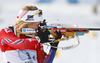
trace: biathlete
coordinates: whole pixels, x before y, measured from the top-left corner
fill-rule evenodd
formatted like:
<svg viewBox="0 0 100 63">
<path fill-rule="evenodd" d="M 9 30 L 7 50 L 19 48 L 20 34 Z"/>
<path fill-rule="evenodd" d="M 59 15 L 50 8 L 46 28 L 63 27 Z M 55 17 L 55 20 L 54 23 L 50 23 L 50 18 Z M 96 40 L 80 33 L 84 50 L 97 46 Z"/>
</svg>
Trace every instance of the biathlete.
<svg viewBox="0 0 100 63">
<path fill-rule="evenodd" d="M 35 6 L 26 6 L 22 8 L 19 13 L 16 19 L 16 22 L 14 26 L 13 27 L 3 28 L 0 32 L 0 47 L 5 60 L 4 59 L 5 63 L 52 63 L 55 56 L 55 55 L 57 48 L 53 48 L 52 46 L 49 52 L 49 54 L 45 54 L 44 50 L 43 49 L 43 45 L 41 43 L 47 42 L 51 42 L 48 39 L 48 35 L 51 33 L 47 30 L 43 32 L 40 28 L 40 26 L 39 28 L 41 22 L 43 21 L 42 14 L 42 10 L 39 9 Z M 36 36 L 35 37 L 33 33 L 33 35 L 31 34 L 26 34 L 22 33 L 22 32 L 24 28 L 28 28 L 33 29 L 36 31 L 38 31 L 38 35 Z M 56 33 L 57 35 L 56 39 L 60 39 L 61 37 L 62 36 L 60 31 L 57 32 L 56 30 Z M 60 42 L 56 42 L 56 43 L 49 44 L 56 47 L 57 47 L 59 43 Z M 19 35 L 19 36 L 16 35 L 20 34 Z"/>
</svg>

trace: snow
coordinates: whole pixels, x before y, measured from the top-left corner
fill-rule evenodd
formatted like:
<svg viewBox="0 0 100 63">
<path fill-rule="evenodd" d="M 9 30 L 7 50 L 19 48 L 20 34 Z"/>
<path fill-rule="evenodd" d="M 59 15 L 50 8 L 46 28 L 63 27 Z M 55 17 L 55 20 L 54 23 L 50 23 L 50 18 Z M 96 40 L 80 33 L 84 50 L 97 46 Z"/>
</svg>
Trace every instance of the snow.
<svg viewBox="0 0 100 63">
<path fill-rule="evenodd" d="M 79 26 L 77 27 L 87 28 L 85 27 L 90 28 L 88 27 L 93 28 L 91 27 L 96 28 L 100 28 L 100 12 L 98 12 L 98 14 L 93 13 L 93 5 L 75 4 L 72 5 L 68 4 L 67 4 L 63 1 L 59 0 L 59 2 L 56 2 L 57 0 L 52 3 L 48 4 L 38 4 L 35 2 L 36 0 L 33 1 L 33 0 L 28 1 L 24 0 L 16 0 L 18 1 L 10 0 L 8 1 L 2 0 L 2 2 L 0 2 L 0 29 L 1 29 L 9 25 L 14 24 L 14 21 L 19 11 L 23 6 L 28 5 L 34 5 L 38 7 L 43 10 L 43 17 L 47 20 L 48 24 L 55 23 L 69 24 L 73 25 L 71 24 L 76 24 Z M 93 31 L 92 31 L 88 34 L 84 35 L 85 36 L 80 36 L 80 45 L 74 49 L 68 50 L 64 50 L 58 49 L 60 52 L 60 57 L 55 57 L 54 62 L 52 63 L 100 63 L 100 59 L 99 61 L 100 55 L 100 44 L 99 46 L 100 42 L 99 43 L 100 39 L 100 33 L 99 31 L 95 31 L 96 35 L 96 37 L 95 38 L 91 38 L 90 35 Z M 60 42 L 59 46 L 66 46 L 68 42 L 69 43 L 71 42 L 69 41 L 70 42 L 65 41 L 66 42 Z M 4 61 L 2 56 L 0 52 L 0 63 L 5 63 L 2 61 Z M 98 11 L 100 10 L 98 5 Z M 60 19 L 59 20 L 59 21 L 56 20 Z M 46 51 L 48 51 L 47 49 Z"/>
</svg>

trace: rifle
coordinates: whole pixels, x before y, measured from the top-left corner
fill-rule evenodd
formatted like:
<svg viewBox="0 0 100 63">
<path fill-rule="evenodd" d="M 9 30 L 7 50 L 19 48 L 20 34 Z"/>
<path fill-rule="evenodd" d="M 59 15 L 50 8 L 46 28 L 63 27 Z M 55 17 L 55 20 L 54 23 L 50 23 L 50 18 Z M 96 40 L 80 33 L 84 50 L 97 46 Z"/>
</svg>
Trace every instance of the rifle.
<svg viewBox="0 0 100 63">
<path fill-rule="evenodd" d="M 79 44 L 80 43 L 79 38 L 78 36 L 82 36 L 88 33 L 90 32 L 88 31 L 100 31 L 100 28 L 82 28 L 70 27 L 72 26 L 68 27 L 62 26 L 62 24 L 57 24 L 51 25 L 47 26 L 46 22 L 44 20 L 43 23 L 40 24 L 41 27 L 42 28 L 40 29 L 44 31 L 48 29 L 49 32 L 51 33 L 52 37 L 49 37 L 49 40 L 52 40 L 52 42 L 59 42 L 60 41 L 69 40 L 76 37 L 77 38 L 77 42 L 74 42 L 76 43 L 70 46 L 62 47 L 58 47 L 50 46 L 55 48 L 60 48 L 64 50 L 69 49 L 71 49 L 77 47 Z M 56 32 L 57 31 L 59 31 L 60 29 L 62 36 L 63 34 L 63 38 L 57 40 L 53 40 L 57 37 Z M 18 33 L 23 34 L 30 34 L 28 35 L 32 34 L 36 34 L 34 35 L 37 36 L 38 32 L 32 32 L 34 33 L 30 32 L 26 33 L 27 32 L 17 32 L 17 37 L 18 35 Z M 49 46 L 51 45 L 46 44 L 44 44 Z M 58 26 L 59 25 L 60 28 L 58 28 Z M 51 43 L 51 42 L 47 42 L 47 43 Z M 56 26 L 54 25 L 58 25 L 57 26 Z M 62 27 L 60 27 L 60 26 L 61 26 Z"/>
</svg>

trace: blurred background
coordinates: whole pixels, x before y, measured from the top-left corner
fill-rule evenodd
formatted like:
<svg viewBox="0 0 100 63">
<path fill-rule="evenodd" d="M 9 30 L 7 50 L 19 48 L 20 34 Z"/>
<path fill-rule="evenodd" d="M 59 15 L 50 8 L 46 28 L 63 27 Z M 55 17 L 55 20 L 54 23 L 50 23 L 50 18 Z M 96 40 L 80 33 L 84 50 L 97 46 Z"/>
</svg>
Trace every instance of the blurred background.
<svg viewBox="0 0 100 63">
<path fill-rule="evenodd" d="M 41 9 L 43 10 L 43 14 L 44 20 L 45 18 L 48 23 L 48 24 L 55 23 L 69 24 L 71 25 L 76 24 L 79 26 L 77 27 L 84 28 L 100 28 L 100 0 L 0 0 L 0 29 L 4 28 L 10 25 L 12 25 L 14 24 L 14 20 L 15 20 L 20 9 L 24 6 L 31 5 L 36 6 Z M 65 63 L 100 63 L 100 59 L 99 61 L 100 55 L 100 31 L 90 31 L 90 33 L 83 36 L 78 37 L 80 38 L 80 44 L 77 48 L 69 50 L 64 50 L 58 49 L 58 53 L 57 53 L 55 58 L 53 62 L 54 63 L 62 63 L 60 62 Z M 4 63 L 3 57 L 1 53 L 0 54 L 0 63 Z M 68 43 L 66 40 L 64 43 L 64 45 Z M 48 47 L 44 50 L 47 51 L 48 51 Z M 59 46 L 63 46 L 60 42 Z"/>
</svg>

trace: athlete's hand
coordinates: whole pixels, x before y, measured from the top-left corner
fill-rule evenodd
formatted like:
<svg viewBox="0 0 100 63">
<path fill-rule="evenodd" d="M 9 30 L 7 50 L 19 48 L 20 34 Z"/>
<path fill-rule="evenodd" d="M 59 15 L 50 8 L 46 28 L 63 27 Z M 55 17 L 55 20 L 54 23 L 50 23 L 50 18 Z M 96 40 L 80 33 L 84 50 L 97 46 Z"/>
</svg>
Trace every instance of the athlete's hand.
<svg viewBox="0 0 100 63">
<path fill-rule="evenodd" d="M 57 37 L 55 38 L 56 40 L 61 38 L 62 36 L 61 32 L 59 31 L 61 30 L 57 31 L 56 30 Z"/>
<path fill-rule="evenodd" d="M 48 37 L 49 34 L 50 36 L 50 32 L 46 29 L 47 30 L 43 32 L 39 26 L 38 32 L 38 36 L 40 39 L 40 43 L 42 43 L 49 42 Z"/>
<path fill-rule="evenodd" d="M 56 31 L 57 36 L 55 40 L 59 39 L 63 36 L 62 35 L 60 31 Z M 57 47 L 59 43 L 60 42 L 56 42 L 54 43 L 50 43 L 51 46 Z M 50 49 L 57 50 L 57 48 L 50 47 L 52 48 Z"/>
</svg>

